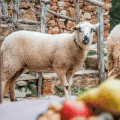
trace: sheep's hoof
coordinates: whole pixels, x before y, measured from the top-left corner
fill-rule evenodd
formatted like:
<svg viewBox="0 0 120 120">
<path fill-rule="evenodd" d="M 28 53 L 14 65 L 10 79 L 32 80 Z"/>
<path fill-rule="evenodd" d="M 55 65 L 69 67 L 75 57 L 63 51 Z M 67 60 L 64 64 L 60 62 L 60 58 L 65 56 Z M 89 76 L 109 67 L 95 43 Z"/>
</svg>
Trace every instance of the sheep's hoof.
<svg viewBox="0 0 120 120">
<path fill-rule="evenodd" d="M 11 99 L 11 102 L 16 101 L 17 101 L 16 97 L 15 99 Z"/>
<path fill-rule="evenodd" d="M 68 85 L 64 85 L 64 86 L 66 89 L 67 91 L 68 89 Z"/>
</svg>

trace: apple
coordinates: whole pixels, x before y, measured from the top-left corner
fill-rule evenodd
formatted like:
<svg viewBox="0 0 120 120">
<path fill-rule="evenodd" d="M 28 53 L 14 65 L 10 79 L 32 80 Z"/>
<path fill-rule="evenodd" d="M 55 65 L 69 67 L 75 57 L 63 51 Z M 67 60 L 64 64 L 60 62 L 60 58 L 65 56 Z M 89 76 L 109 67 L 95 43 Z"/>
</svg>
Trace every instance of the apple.
<svg viewBox="0 0 120 120">
<path fill-rule="evenodd" d="M 81 116 L 85 117 L 89 118 L 88 117 L 92 115 L 92 111 L 84 102 L 80 101 L 81 102 L 73 101 L 68 101 L 64 102 L 62 107 L 60 111 L 61 116 L 61 120 L 70 120 L 72 118 Z"/>
</svg>

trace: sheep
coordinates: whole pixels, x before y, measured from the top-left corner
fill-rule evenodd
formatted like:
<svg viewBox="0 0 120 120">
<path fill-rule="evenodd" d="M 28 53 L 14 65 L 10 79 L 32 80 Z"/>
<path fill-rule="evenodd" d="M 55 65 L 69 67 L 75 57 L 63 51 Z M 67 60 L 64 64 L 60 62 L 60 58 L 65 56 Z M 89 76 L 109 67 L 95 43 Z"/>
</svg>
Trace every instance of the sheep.
<svg viewBox="0 0 120 120">
<path fill-rule="evenodd" d="M 71 95 L 71 90 L 72 80 L 73 74 L 81 68 L 83 64 L 87 54 L 89 50 L 89 46 L 91 45 L 93 38 L 93 30 L 97 29 L 99 25 L 99 23 L 93 25 L 88 22 L 83 22 L 85 23 L 80 23 L 70 29 L 74 32 L 72 33 L 65 33 L 52 35 L 48 34 L 31 31 L 20 31 L 14 32 L 8 36 L 7 36 L 3 42 L 1 47 L 2 65 L 2 91 L 4 97 L 8 91 L 9 89 L 10 91 L 10 98 L 11 102 L 16 100 L 15 95 L 15 82 L 16 80 L 22 73 L 26 69 L 39 72 L 55 72 L 60 80 L 61 80 L 64 86 L 65 96 L 66 99 L 69 99 Z"/>
<path fill-rule="evenodd" d="M 108 59 L 108 78 L 116 78 L 120 73 L 120 60 L 119 62 L 120 58 L 120 24 L 118 25 L 116 25 L 113 29 L 109 35 L 107 39 L 107 45 Z"/>
</svg>

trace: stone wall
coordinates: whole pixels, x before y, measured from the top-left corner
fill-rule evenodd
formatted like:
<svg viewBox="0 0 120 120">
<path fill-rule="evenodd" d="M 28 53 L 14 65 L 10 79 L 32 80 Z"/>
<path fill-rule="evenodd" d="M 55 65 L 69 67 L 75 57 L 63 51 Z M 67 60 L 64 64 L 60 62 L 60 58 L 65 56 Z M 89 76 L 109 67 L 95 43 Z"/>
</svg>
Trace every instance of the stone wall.
<svg viewBox="0 0 120 120">
<path fill-rule="evenodd" d="M 48 34 L 70 33 L 71 33 L 70 29 L 75 25 L 76 25 L 76 23 L 69 20 L 64 20 L 66 19 L 59 18 L 49 13 L 48 12 L 47 18 L 47 22 L 46 20 L 47 26 L 46 30 Z M 20 14 L 22 15 L 19 15 L 18 19 L 30 20 L 35 21 L 40 21 L 40 4 L 38 3 L 31 3 L 29 4 L 25 2 L 21 2 L 20 5 Z M 75 18 L 74 5 L 73 0 L 52 0 L 50 1 L 54 4 L 50 5 L 48 5 L 48 9 L 52 10 L 53 11 L 69 17 Z M 16 90 L 17 97 L 24 97 L 33 95 L 34 96 L 32 92 L 25 92 L 25 87 L 27 84 L 29 80 L 34 80 L 36 84 L 36 85 L 32 84 L 31 84 L 34 88 L 36 92 L 35 95 L 37 95 L 37 82 L 38 77 L 36 77 L 36 75 L 29 71 L 25 72 L 27 73 L 22 74 L 22 76 L 20 76 L 16 83 L 16 86 L 19 86 L 21 89 L 21 91 Z M 93 73 L 89 72 L 91 73 L 78 74 L 74 76 L 74 81 L 73 86 L 80 86 L 88 88 L 95 87 L 99 84 L 98 73 Z M 81 21 L 88 21 L 93 24 L 97 23 L 96 22 L 96 6 L 82 1 L 84 0 L 79 0 L 80 2 L 80 9 L 79 14 L 80 12 Z M 61 83 L 58 79 L 58 78 L 51 75 L 52 76 L 47 77 L 43 77 L 43 87 L 42 92 L 44 95 L 49 94 L 54 94 L 56 89 L 55 86 L 56 85 L 60 85 Z M 104 10 L 104 39 L 106 42 L 106 40 L 108 36 L 110 27 L 109 20 L 109 12 L 111 5 L 110 0 L 98 0 L 104 2 L 105 2 L 107 7 L 107 10 Z M 2 31 L 1 32 L 1 36 L 5 36 L 5 37 L 11 33 L 13 32 L 13 27 L 11 23 L 7 22 L 1 24 Z M 29 30 L 40 31 L 40 24 L 36 25 L 20 24 L 22 25 L 27 29 Z M 11 16 L 13 15 L 13 10 L 11 4 L 11 2 L 8 3 L 8 8 L 10 8 L 8 12 L 10 17 Z M 93 43 L 96 43 L 97 41 L 97 37 L 95 31 L 94 34 L 94 38 Z M 0 42 L 5 38 L 3 37 L 2 37 L 2 40 L 1 38 Z M 19 27 L 17 30 L 21 30 Z"/>
<path fill-rule="evenodd" d="M 69 20 L 64 20 L 66 19 L 59 18 L 49 13 L 47 15 L 47 26 L 46 30 L 48 34 L 52 34 L 67 33 L 71 33 L 70 29 L 75 25 L 76 25 L 76 23 Z M 28 3 L 23 1 L 23 2 L 20 3 L 20 13 L 18 19 L 30 20 L 35 21 L 40 21 L 40 4 L 38 3 L 32 3 L 28 4 Z M 75 0 L 51 0 L 51 1 L 53 4 L 48 5 L 48 9 L 52 10 L 54 12 L 59 13 L 63 15 L 65 15 L 69 17 L 75 18 L 74 4 L 73 1 Z M 91 4 L 87 2 L 83 2 L 83 0 L 79 0 L 80 4 L 80 9 L 79 14 L 80 12 L 81 21 L 88 21 L 93 24 L 97 23 L 96 22 L 96 6 Z M 104 39 L 106 42 L 107 35 L 108 37 L 110 27 L 109 20 L 109 12 L 111 5 L 111 0 L 98 0 L 106 3 L 107 9 L 108 10 L 104 10 Z M 14 32 L 9 28 L 10 29 L 8 32 L 8 26 L 4 27 L 6 26 L 2 25 L 2 35 L 4 35 L 6 36 L 12 32 Z M 39 31 L 40 31 L 40 25 L 29 25 L 21 24 L 24 25 L 25 25 L 26 29 L 28 27 L 33 29 L 30 30 Z M 8 4 L 9 12 L 8 10 L 9 16 L 11 16 L 13 15 L 13 11 L 12 6 L 10 1 Z M 96 43 L 97 41 L 97 37 L 95 31 L 94 34 L 94 38 L 93 43 Z M 20 29 L 19 27 L 18 30 Z"/>
</svg>

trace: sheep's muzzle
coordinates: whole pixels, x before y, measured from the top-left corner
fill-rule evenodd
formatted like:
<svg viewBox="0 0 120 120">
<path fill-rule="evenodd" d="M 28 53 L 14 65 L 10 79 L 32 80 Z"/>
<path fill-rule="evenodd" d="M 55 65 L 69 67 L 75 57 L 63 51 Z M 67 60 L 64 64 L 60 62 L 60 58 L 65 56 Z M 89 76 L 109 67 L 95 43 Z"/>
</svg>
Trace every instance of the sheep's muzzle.
<svg viewBox="0 0 120 120">
<path fill-rule="evenodd" d="M 82 43 L 86 45 L 89 43 L 89 37 L 85 36 L 84 38 L 83 36 Z"/>
</svg>

